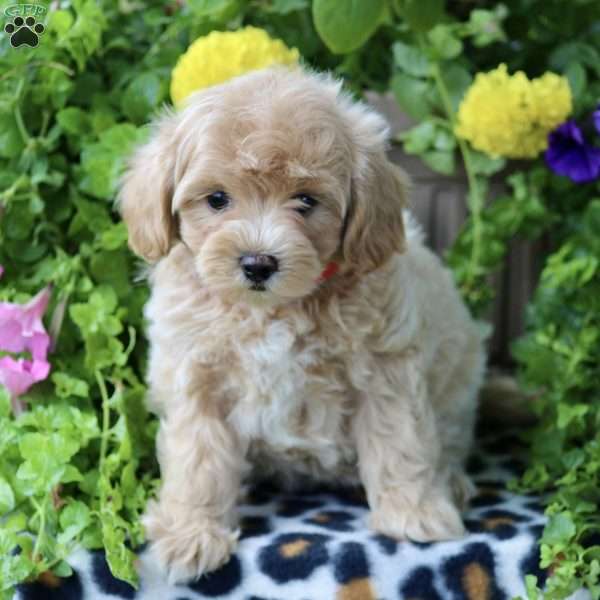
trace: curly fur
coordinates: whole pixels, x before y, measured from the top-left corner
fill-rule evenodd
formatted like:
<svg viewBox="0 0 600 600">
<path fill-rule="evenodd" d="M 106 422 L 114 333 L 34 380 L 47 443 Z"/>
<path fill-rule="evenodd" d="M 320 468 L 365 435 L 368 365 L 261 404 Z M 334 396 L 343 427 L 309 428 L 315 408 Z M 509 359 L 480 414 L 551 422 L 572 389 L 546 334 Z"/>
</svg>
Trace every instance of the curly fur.
<svg viewBox="0 0 600 600">
<path fill-rule="evenodd" d="M 152 263 L 152 296 L 146 308 L 151 346 L 148 375 L 150 405 L 161 417 L 157 451 L 164 481 L 157 501 L 150 504 L 144 521 L 153 551 L 173 582 L 189 579 L 222 565 L 236 545 L 236 505 L 242 484 L 251 475 L 275 476 L 292 485 L 300 475 L 323 481 L 364 484 L 371 509 L 370 526 L 387 535 L 421 541 L 448 539 L 464 535 L 459 511 L 473 489 L 462 467 L 471 442 L 477 395 L 485 363 L 481 332 L 462 303 L 447 270 L 423 244 L 421 234 L 404 209 L 406 178 L 386 157 L 387 127 L 383 119 L 366 106 L 351 100 L 331 78 L 295 69 L 274 68 L 254 73 L 192 95 L 183 111 L 159 118 L 150 141 L 133 155 L 119 198 L 132 249 Z M 239 266 L 239 257 L 247 252 L 272 254 L 281 266 L 262 292 L 252 291 Z M 233 201 L 224 211 L 214 211 L 205 197 L 216 190 L 225 190 Z M 311 194 L 320 203 L 305 217 L 296 211 L 299 193 Z M 323 283 L 318 276 L 332 259 L 340 264 L 338 274 Z"/>
</svg>

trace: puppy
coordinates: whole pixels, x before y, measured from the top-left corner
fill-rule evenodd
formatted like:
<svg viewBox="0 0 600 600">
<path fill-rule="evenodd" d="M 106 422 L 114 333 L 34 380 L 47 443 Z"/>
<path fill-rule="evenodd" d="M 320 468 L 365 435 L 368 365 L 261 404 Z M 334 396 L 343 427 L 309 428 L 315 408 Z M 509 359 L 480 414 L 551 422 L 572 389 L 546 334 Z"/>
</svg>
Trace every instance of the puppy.
<svg viewBox="0 0 600 600">
<path fill-rule="evenodd" d="M 370 527 L 393 538 L 425 541 L 458 538 L 465 532 L 459 512 L 473 490 L 463 465 L 471 442 L 477 395 L 484 367 L 482 336 L 459 297 L 448 271 L 424 245 L 416 226 L 404 212 L 406 185 L 404 174 L 386 159 L 387 125 L 380 116 L 343 93 L 339 82 L 298 69 L 275 68 L 252 73 L 193 95 L 183 110 L 159 118 L 150 141 L 135 152 L 123 180 L 119 201 L 133 251 L 151 263 L 151 298 L 146 308 L 151 346 L 148 374 L 150 407 L 161 417 L 157 445 L 163 481 L 157 501 L 150 502 L 143 521 L 153 552 L 173 583 L 194 578 L 225 563 L 237 544 L 236 503 L 242 483 L 256 467 L 260 474 L 278 473 L 291 482 L 297 475 L 328 482 L 364 484 L 370 508 Z"/>
</svg>

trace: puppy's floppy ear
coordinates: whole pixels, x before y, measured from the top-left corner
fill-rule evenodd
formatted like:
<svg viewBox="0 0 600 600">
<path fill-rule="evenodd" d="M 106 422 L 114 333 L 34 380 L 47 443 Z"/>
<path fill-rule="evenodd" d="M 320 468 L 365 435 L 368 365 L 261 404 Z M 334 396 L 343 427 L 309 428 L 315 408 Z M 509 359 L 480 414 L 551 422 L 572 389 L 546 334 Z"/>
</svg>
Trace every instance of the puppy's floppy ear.
<svg viewBox="0 0 600 600">
<path fill-rule="evenodd" d="M 395 253 L 404 250 L 405 236 L 402 211 L 406 204 L 407 177 L 401 169 L 389 161 L 385 153 L 387 143 L 388 129 L 385 120 L 362 104 L 346 105 L 353 135 L 355 155 L 351 179 L 351 195 L 345 219 L 341 248 L 344 261 L 356 272 L 365 273 L 374 270 L 384 263 Z"/>
<path fill-rule="evenodd" d="M 135 151 L 129 161 L 127 169 L 122 179 L 118 202 L 122 216 L 128 228 L 129 236 L 129 245 L 134 252 L 148 261 L 154 262 L 168 253 L 176 235 L 175 217 L 172 213 L 172 198 L 174 191 L 174 177 L 176 150 L 174 138 L 175 134 L 174 118 L 167 115 L 158 121 L 155 125 L 149 141 Z"/>
</svg>

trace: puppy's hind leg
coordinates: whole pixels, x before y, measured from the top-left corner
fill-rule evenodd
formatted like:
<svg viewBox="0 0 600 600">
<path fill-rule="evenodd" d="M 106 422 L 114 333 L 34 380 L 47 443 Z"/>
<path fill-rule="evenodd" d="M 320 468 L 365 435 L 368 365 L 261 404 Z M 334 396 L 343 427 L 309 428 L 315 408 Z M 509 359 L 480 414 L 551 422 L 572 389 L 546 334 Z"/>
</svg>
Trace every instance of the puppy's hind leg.
<svg viewBox="0 0 600 600">
<path fill-rule="evenodd" d="M 465 469 L 465 464 L 473 445 L 473 441 L 479 391 L 483 380 L 486 359 L 480 334 L 476 330 L 459 353 L 461 359 L 456 362 L 451 372 L 444 382 L 438 385 L 438 389 L 432 390 L 433 402 L 436 407 L 436 415 L 441 441 L 441 457 L 448 471 L 452 492 L 458 505 L 464 510 L 475 493 L 476 489 Z"/>
<path fill-rule="evenodd" d="M 379 371 L 375 373 L 369 393 L 363 397 L 353 422 L 353 430 L 357 445 L 361 478 L 365 487 L 371 510 L 370 526 L 377 531 L 398 539 L 410 539 L 423 542 L 458 538 L 464 535 L 465 530 L 451 490 L 448 471 L 441 466 L 441 447 L 434 411 L 429 400 L 418 354 L 400 357 L 383 357 L 378 360 Z"/>
</svg>

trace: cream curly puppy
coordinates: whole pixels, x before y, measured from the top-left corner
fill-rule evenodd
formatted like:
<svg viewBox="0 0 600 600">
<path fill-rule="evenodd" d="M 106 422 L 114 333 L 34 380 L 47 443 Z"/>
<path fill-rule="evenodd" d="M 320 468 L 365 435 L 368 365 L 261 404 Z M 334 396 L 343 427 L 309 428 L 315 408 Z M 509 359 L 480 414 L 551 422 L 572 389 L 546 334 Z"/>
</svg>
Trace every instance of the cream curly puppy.
<svg viewBox="0 0 600 600">
<path fill-rule="evenodd" d="M 262 475 L 276 472 L 291 482 L 298 475 L 329 482 L 363 483 L 371 510 L 370 527 L 393 538 L 423 541 L 456 538 L 465 532 L 459 511 L 473 488 L 462 467 L 472 439 L 477 393 L 484 367 L 482 336 L 459 297 L 448 271 L 423 244 L 419 231 L 403 211 L 407 183 L 401 171 L 386 159 L 387 126 L 381 116 L 342 93 L 339 82 L 298 69 L 275 68 L 253 73 L 192 95 L 183 111 L 161 117 L 149 142 L 135 153 L 123 181 L 120 202 L 133 250 L 151 263 L 152 296 L 146 308 L 151 346 L 148 377 L 151 407 L 160 415 L 158 454 L 163 481 L 158 499 L 150 503 L 143 521 L 153 552 L 173 583 L 194 578 L 225 563 L 237 544 L 236 507 L 241 485 L 255 470 Z"/>
</svg>

